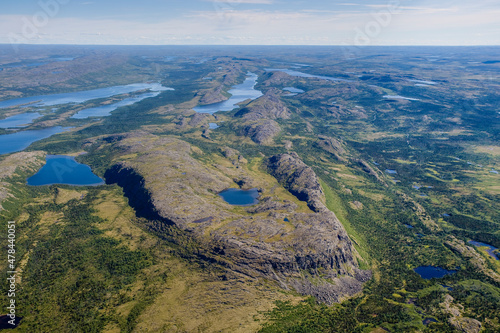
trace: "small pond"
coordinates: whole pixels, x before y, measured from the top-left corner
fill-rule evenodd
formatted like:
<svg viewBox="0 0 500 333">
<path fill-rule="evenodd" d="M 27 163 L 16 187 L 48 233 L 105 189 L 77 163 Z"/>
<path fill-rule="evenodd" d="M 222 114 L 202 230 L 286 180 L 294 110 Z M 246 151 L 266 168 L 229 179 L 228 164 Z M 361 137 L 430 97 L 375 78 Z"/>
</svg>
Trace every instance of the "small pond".
<svg viewBox="0 0 500 333">
<path fill-rule="evenodd" d="M 248 206 L 257 204 L 259 202 L 257 198 L 258 198 L 259 194 L 258 190 L 256 188 L 248 190 L 244 190 L 232 188 L 230 188 L 219 193 L 220 196 L 228 203 L 232 205 L 241 206 Z"/>
<path fill-rule="evenodd" d="M 432 318 L 425 318 L 422 322 L 422 324 L 426 326 L 430 324 L 431 323 L 436 323 L 437 321 L 436 319 Z"/>
<path fill-rule="evenodd" d="M 439 267 L 431 266 L 421 266 L 414 269 L 414 271 L 418 274 L 424 279 L 441 278 L 447 275 L 452 274 L 458 272 L 455 270 L 447 270 L 443 268 Z"/>
<path fill-rule="evenodd" d="M 47 155 L 46 160 L 46 164 L 33 176 L 27 179 L 28 185 L 36 186 L 58 184 L 63 184 L 77 186 L 92 186 L 105 184 L 103 180 L 92 172 L 90 166 L 76 162 L 74 157 L 59 155 Z"/>
</svg>

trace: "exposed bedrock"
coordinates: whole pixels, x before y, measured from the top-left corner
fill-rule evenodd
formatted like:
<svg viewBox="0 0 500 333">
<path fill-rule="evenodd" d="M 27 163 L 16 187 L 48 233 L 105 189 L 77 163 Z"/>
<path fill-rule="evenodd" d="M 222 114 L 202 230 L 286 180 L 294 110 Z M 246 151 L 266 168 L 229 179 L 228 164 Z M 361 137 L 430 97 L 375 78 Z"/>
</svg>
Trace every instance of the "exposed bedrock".
<svg viewBox="0 0 500 333">
<path fill-rule="evenodd" d="M 314 171 L 301 160 L 295 152 L 292 153 L 275 155 L 268 159 L 267 163 L 268 171 L 272 175 L 286 188 L 300 200 L 307 202 L 309 207 L 314 211 L 319 212 L 323 212 L 328 211 L 324 203 L 325 199 L 324 194 L 318 179 Z"/>
<path fill-rule="evenodd" d="M 274 174 L 277 179 L 295 179 L 290 182 L 293 193 L 307 199 L 314 211 L 299 211 L 296 203 L 273 194 L 271 188 L 279 184 L 269 184 L 269 180 L 262 180 L 239 168 L 230 170 L 217 164 L 205 165 L 193 157 L 191 153 L 202 154 L 199 149 L 175 138 L 150 135 L 130 135 L 113 144 L 125 159 L 116 158 L 116 163 L 105 173 L 106 182 L 119 184 L 139 216 L 174 224 L 180 229 L 187 231 L 200 241 L 199 255 L 222 264 L 232 270 L 256 277 L 263 277 L 276 281 L 285 289 L 294 289 L 304 294 L 313 295 L 325 303 L 336 302 L 347 296 L 361 291 L 363 282 L 370 278 L 370 272 L 359 270 L 352 244 L 346 232 L 334 214 L 325 208 L 321 200 L 322 192 L 314 172 L 297 159 L 289 164 L 295 166 L 298 175 L 279 176 L 277 172 L 284 172 L 285 165 L 280 164 Z M 257 205 L 246 208 L 244 213 L 225 202 L 217 193 L 224 189 L 235 185 L 234 179 L 245 179 L 261 189 L 261 200 Z M 230 161 L 224 162 L 220 164 L 231 165 Z"/>
</svg>

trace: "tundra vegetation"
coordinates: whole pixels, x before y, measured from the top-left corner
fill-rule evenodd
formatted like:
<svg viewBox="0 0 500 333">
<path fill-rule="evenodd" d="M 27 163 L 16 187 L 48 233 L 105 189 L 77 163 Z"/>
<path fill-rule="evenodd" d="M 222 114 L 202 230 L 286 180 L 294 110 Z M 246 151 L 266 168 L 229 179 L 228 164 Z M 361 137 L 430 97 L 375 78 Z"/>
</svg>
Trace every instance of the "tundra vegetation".
<svg viewBox="0 0 500 333">
<path fill-rule="evenodd" d="M 249 47 L 245 48 L 20 46 L 17 54 L 4 45 L 0 57 L 0 100 L 85 90 L 142 82 L 158 82 L 173 89 L 116 110 L 107 117 L 76 119 L 70 117 L 82 109 L 114 103 L 139 92 L 50 107 L 18 106 L 0 109 L 0 119 L 35 110 L 43 115 L 17 132 L 54 126 L 72 127 L 67 131 L 33 143 L 24 151 L 0 155 L 0 183 L 1 277 L 7 281 L 7 221 L 16 221 L 17 308 L 21 321 L 15 332 L 500 332 L 500 263 L 486 247 L 471 245 L 470 240 L 500 248 L 500 111 L 498 48 L 373 47 L 361 50 L 361 56 L 347 60 L 339 47 Z M 70 155 L 91 167 L 94 173 L 106 180 L 106 185 L 77 187 L 68 185 L 28 186 L 25 180 L 39 170 L 48 154 Z M 194 106 L 225 101 L 232 86 L 242 83 L 249 71 L 259 76 L 255 87 L 263 96 L 241 102 L 235 110 L 210 114 L 195 113 Z M 217 194 L 226 188 L 259 189 L 259 203 L 253 206 L 230 206 Z M 457 271 L 438 279 L 424 279 L 413 270 L 424 265 Z M 341 81 L 295 76 L 269 68 L 292 69 L 313 75 L 335 77 Z M 1 283 L 0 302 L 7 305 L 7 283 Z M 55 57 L 72 57 L 72 61 L 50 62 Z M 290 87 L 304 91 L 290 95 Z M 13 129 L 0 129 L 0 137 Z M 209 122 L 220 126 L 211 130 Z"/>
</svg>

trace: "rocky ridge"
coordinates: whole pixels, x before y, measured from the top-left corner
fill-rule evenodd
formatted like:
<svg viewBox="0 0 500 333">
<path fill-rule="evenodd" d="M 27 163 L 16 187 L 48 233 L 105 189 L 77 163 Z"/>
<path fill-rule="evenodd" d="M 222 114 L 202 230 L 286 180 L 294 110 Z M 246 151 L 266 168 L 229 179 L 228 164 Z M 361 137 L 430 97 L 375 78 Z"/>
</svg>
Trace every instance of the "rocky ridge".
<svg viewBox="0 0 500 333">
<path fill-rule="evenodd" d="M 207 166 L 192 156 L 203 154 L 198 148 L 176 138 L 162 137 L 141 133 L 126 134 L 120 141 L 112 143 L 126 159 L 118 158 L 105 175 L 107 183 L 117 183 L 123 187 L 131 205 L 141 215 L 158 220 L 165 224 L 172 224 L 191 233 L 207 245 L 206 251 L 219 262 L 233 271 L 256 277 L 264 277 L 275 281 L 287 289 L 292 288 L 302 293 L 316 296 L 325 303 L 337 302 L 346 296 L 359 292 L 362 288 L 362 283 L 370 278 L 370 272 L 359 270 L 355 256 L 355 251 L 344 229 L 334 214 L 327 209 L 321 201 L 322 193 L 315 173 L 294 155 L 293 162 L 301 170 L 294 176 L 279 176 L 285 169 L 278 167 L 273 173 L 277 179 L 289 179 L 288 185 L 298 196 L 305 195 L 314 211 L 304 212 L 298 209 L 296 203 L 273 194 L 272 186 L 280 186 L 269 179 L 257 178 L 242 167 L 234 167 L 233 163 L 236 156 L 240 159 L 241 153 L 230 149 L 223 150 L 230 159 L 220 156 L 218 162 Z M 261 195 L 259 204 L 247 208 L 243 211 L 223 201 L 217 193 L 241 181 L 247 186 L 258 187 Z M 308 276 L 323 282 L 312 284 Z M 133 202 L 142 202 L 142 208 Z"/>
</svg>

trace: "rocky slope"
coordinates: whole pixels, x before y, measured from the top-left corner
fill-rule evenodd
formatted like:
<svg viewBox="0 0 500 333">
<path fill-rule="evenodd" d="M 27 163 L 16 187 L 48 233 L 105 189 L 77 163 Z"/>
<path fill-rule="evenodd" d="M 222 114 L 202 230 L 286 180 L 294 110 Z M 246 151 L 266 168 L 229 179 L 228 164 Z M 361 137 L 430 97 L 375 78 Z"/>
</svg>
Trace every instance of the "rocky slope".
<svg viewBox="0 0 500 333">
<path fill-rule="evenodd" d="M 253 141 L 258 144 L 263 145 L 272 143 L 274 138 L 281 130 L 279 124 L 273 120 L 263 119 L 263 120 L 252 122 L 247 122 L 242 130 L 242 135 L 249 137 Z"/>
<path fill-rule="evenodd" d="M 314 211 L 319 212 L 323 212 L 328 210 L 324 204 L 325 199 L 323 191 L 316 175 L 312 169 L 303 162 L 300 159 L 296 153 L 292 152 L 291 154 L 282 154 L 273 156 L 268 159 L 267 166 L 270 173 L 286 188 L 300 200 L 306 201 L 309 207 Z"/>
<path fill-rule="evenodd" d="M 288 109 L 278 96 L 279 94 L 279 90 L 275 88 L 269 90 L 262 96 L 253 101 L 247 105 L 235 114 L 236 117 L 241 117 L 246 120 L 271 119 L 289 119 L 291 114 L 290 110 Z"/>
<path fill-rule="evenodd" d="M 123 158 L 118 157 L 105 176 L 107 183 L 117 183 L 121 186 L 139 215 L 160 221 L 165 224 L 174 224 L 181 229 L 188 231 L 207 246 L 204 251 L 215 260 L 232 270 L 247 275 L 272 279 L 285 288 L 292 288 L 302 293 L 317 296 L 322 302 L 331 303 L 360 291 L 363 282 L 370 278 L 370 273 L 358 268 L 353 247 L 344 229 L 332 212 L 328 211 L 322 203 L 322 192 L 315 174 L 296 155 L 283 159 L 296 166 L 297 174 L 287 174 L 285 164 L 277 164 L 273 172 L 277 179 L 286 179 L 285 186 L 300 198 L 306 199 L 314 211 L 301 209 L 293 197 L 285 198 L 274 191 L 280 185 L 264 174 L 257 176 L 245 168 L 245 159 L 236 151 L 225 149 L 210 165 L 201 162 L 193 156 L 206 156 L 201 150 L 183 141 L 169 137 L 159 137 L 148 134 L 136 133 L 127 135 L 119 141 L 111 143 Z M 248 187 L 258 187 L 261 195 L 259 204 L 246 208 L 230 206 L 217 193 L 238 183 Z M 238 166 L 234 164 L 238 155 Z"/>
</svg>

